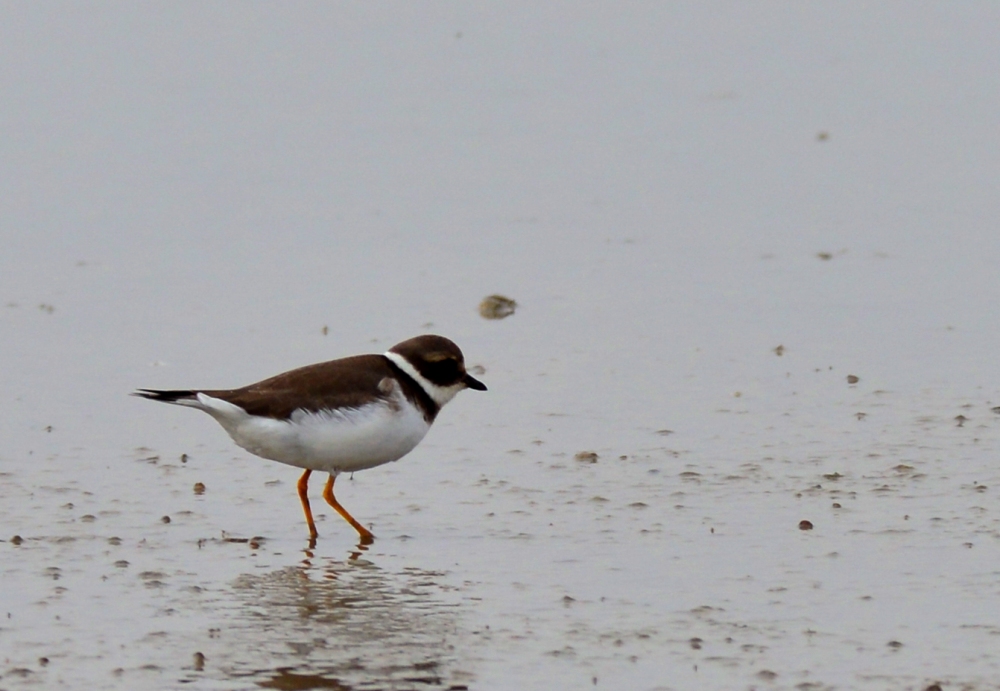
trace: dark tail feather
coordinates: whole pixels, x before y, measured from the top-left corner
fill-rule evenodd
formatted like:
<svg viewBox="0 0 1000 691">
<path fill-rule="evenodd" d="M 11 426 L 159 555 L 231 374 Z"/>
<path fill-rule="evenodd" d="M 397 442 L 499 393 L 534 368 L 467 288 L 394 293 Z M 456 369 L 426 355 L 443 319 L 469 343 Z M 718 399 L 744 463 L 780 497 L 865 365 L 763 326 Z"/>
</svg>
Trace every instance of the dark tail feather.
<svg viewBox="0 0 1000 691">
<path fill-rule="evenodd" d="M 133 395 L 157 401 L 171 403 L 175 403 L 179 401 L 195 398 L 197 392 L 192 390 L 161 390 L 139 389 L 131 394 Z"/>
</svg>

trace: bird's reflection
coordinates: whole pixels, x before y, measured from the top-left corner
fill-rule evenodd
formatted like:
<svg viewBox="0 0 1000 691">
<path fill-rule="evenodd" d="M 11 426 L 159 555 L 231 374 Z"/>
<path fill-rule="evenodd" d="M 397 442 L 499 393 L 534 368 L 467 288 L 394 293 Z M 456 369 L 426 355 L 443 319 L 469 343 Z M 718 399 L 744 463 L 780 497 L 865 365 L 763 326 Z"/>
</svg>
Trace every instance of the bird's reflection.
<svg viewBox="0 0 1000 691">
<path fill-rule="evenodd" d="M 230 650 L 229 677 L 248 680 L 261 687 L 292 690 L 311 689 L 396 688 L 461 688 L 469 675 L 458 668 L 455 650 L 460 635 L 457 598 L 449 598 L 440 573 L 410 568 L 393 573 L 363 558 L 367 545 L 360 545 L 346 561 L 317 558 L 310 549 L 300 564 L 261 575 L 249 574 L 239 577 L 233 586 L 240 606 L 225 634 L 239 650 Z"/>
<path fill-rule="evenodd" d="M 360 536 L 359 543 L 355 546 L 355 550 L 350 553 L 349 559 L 354 560 L 358 559 L 362 553 L 368 551 L 370 545 L 374 544 L 374 538 L 367 536 Z M 303 551 L 308 561 L 314 557 L 314 552 L 317 542 L 317 538 L 310 536 L 307 546 Z M 303 563 L 309 565 L 309 561 Z"/>
</svg>

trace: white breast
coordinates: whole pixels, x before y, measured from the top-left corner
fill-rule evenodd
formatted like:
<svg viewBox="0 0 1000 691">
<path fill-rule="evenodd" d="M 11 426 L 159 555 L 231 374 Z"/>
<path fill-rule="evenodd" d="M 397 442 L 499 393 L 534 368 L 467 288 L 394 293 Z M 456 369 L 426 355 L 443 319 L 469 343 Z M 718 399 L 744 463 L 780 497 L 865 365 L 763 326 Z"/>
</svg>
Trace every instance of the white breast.
<svg viewBox="0 0 1000 691">
<path fill-rule="evenodd" d="M 357 408 L 316 411 L 296 410 L 288 421 L 249 415 L 240 408 L 225 401 L 198 393 L 199 407 L 209 413 L 223 426 L 238 445 L 256 455 L 298 467 L 333 473 L 358 471 L 397 460 L 413 449 L 428 432 L 430 425 L 397 387 L 388 400 Z"/>
</svg>

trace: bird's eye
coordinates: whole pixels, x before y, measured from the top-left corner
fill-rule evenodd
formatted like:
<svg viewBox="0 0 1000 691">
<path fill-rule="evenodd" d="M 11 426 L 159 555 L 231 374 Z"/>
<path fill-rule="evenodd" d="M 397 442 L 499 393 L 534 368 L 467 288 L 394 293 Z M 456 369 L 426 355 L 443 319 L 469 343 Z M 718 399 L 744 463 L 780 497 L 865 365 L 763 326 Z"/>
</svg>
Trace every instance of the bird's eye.
<svg viewBox="0 0 1000 691">
<path fill-rule="evenodd" d="M 456 359 L 452 357 L 451 357 L 428 363 L 428 372 L 429 378 L 436 382 L 444 384 L 456 381 L 461 377 L 460 365 Z"/>
</svg>

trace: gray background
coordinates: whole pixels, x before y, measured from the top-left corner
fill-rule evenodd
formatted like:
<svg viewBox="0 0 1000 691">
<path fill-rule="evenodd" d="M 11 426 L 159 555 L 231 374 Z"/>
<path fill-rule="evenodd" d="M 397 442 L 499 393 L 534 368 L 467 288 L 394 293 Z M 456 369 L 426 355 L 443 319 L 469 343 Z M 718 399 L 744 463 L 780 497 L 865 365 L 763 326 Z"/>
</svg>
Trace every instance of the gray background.
<svg viewBox="0 0 1000 691">
<path fill-rule="evenodd" d="M 405 688 L 436 683 L 485 688 L 923 688 L 932 682 L 997 689 L 996 548 L 997 357 L 1000 6 L 994 3 L 3 3 L 0 8 L 0 537 L 25 543 L 0 542 L 0 688 L 62 683 L 91 688 L 247 688 L 290 672 L 320 682 Z M 386 347 L 425 330 L 456 339 L 491 391 L 460 396 L 406 461 L 359 474 L 338 496 L 381 538 L 361 559 L 345 561 L 354 538 L 334 515 L 320 522 L 320 548 L 307 556 L 293 470 L 240 453 L 209 418 L 126 397 L 133 387 L 237 386 L 295 366 Z M 518 314 L 499 323 L 481 320 L 475 305 L 493 291 L 519 300 Z M 268 538 L 257 552 L 222 534 Z M 573 460 L 583 450 L 599 453 L 597 465 Z M 195 650 L 209 657 L 204 671 L 191 666 Z M 343 598 L 362 603 L 339 620 Z"/>
</svg>

